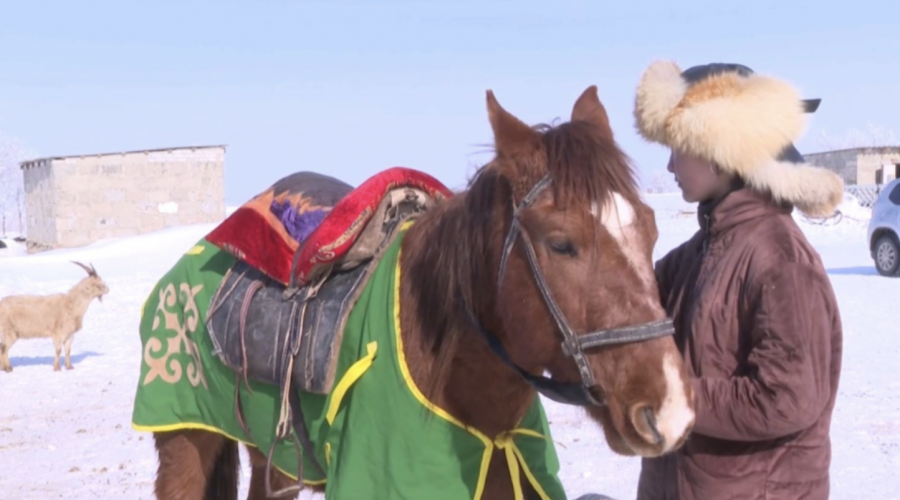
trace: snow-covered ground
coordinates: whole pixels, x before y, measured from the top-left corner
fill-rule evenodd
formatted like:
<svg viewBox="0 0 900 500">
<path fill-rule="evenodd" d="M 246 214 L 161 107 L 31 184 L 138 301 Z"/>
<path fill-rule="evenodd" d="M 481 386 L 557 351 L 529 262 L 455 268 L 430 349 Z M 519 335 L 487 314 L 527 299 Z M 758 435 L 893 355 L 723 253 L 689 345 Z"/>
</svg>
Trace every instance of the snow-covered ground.
<svg viewBox="0 0 900 500">
<path fill-rule="evenodd" d="M 0 373 L 0 499 L 151 499 L 156 460 L 151 438 L 130 428 L 132 401 L 139 373 L 140 345 L 137 330 L 140 305 L 157 279 L 213 225 L 202 225 L 171 229 L 140 237 L 104 241 L 85 248 L 26 255 L 20 245 L 8 240 L 10 249 L 0 250 L 0 297 L 15 293 L 48 293 L 65 291 L 85 274 L 69 260 L 93 263 L 112 289 L 102 303 L 93 303 L 85 317 L 83 330 L 76 335 L 72 350 L 73 371 L 52 372 L 53 345 L 49 339 L 21 341 L 12 349 L 13 374 Z M 819 224 L 797 219 L 823 258 L 839 300 L 844 325 L 845 349 L 840 393 L 833 421 L 832 499 L 900 499 L 900 363 L 900 340 L 897 309 L 900 304 L 900 279 L 887 279 L 876 274 L 865 243 L 868 211 L 848 202 L 843 220 Z M 621 499 L 634 498 L 640 460 L 615 456 L 607 447 L 600 431 L 584 418 L 581 410 L 546 402 L 555 440 L 561 444 L 562 478 L 571 497 L 596 491 Z M 689 237 L 697 227 L 694 209 L 677 195 L 647 195 L 657 212 L 660 235 L 656 258 Z M 249 470 L 243 450 L 242 496 L 246 491 Z"/>
</svg>

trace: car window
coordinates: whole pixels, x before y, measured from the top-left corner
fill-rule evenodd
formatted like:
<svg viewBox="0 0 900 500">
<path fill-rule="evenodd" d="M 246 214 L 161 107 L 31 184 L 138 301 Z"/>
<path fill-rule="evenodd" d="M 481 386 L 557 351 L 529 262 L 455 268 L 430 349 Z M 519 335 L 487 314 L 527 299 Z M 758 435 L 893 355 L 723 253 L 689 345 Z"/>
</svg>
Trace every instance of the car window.
<svg viewBox="0 0 900 500">
<path fill-rule="evenodd" d="M 889 200 L 895 205 L 900 205 L 900 183 L 897 183 L 893 188 L 889 196 Z"/>
</svg>

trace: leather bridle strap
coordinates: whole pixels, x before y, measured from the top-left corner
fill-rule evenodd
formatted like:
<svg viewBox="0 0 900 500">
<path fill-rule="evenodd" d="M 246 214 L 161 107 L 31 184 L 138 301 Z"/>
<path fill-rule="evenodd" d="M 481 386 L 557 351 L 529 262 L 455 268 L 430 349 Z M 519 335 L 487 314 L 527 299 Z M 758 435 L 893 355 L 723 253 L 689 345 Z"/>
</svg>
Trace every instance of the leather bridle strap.
<svg viewBox="0 0 900 500">
<path fill-rule="evenodd" d="M 549 174 L 542 178 L 522 200 L 517 207 L 513 200 L 513 215 L 510 230 L 504 243 L 502 256 L 498 274 L 498 279 L 497 283 L 498 287 L 502 284 L 502 280 L 504 276 L 507 263 L 509 256 L 521 229 L 520 220 L 520 214 L 522 210 L 534 203 L 543 190 L 547 188 L 552 183 Z"/>
<path fill-rule="evenodd" d="M 577 343 L 580 349 L 588 349 L 597 347 L 643 341 L 675 334 L 674 326 L 671 320 L 667 319 L 642 325 L 603 330 L 582 335 L 577 338 Z M 571 355 L 568 351 L 568 347 L 564 342 L 563 350 L 566 355 Z"/>
<path fill-rule="evenodd" d="M 463 306 L 469 321 L 475 330 L 481 333 L 488 343 L 492 351 L 509 367 L 517 373 L 530 385 L 542 395 L 558 403 L 582 406 L 603 406 L 606 402 L 597 398 L 584 384 L 578 383 L 560 382 L 544 376 L 536 376 L 525 370 L 512 360 L 502 343 L 492 332 L 483 328 L 468 307 Z"/>
</svg>

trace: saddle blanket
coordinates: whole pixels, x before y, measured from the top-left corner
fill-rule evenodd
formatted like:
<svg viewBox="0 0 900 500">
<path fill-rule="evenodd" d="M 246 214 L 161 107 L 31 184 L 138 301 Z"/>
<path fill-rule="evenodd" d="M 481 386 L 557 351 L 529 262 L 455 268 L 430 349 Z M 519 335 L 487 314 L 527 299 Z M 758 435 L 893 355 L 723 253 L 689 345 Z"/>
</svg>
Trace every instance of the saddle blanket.
<svg viewBox="0 0 900 500">
<path fill-rule="evenodd" d="M 453 193 L 434 177 L 412 168 L 392 167 L 373 175 L 355 188 L 334 177 L 307 171 L 297 172 L 278 180 L 271 187 L 240 207 L 206 237 L 208 241 L 227 251 L 261 272 L 286 286 L 291 282 L 292 266 L 296 266 L 293 277 L 300 286 L 306 284 L 323 269 L 348 257 L 373 218 L 377 215 L 392 190 L 403 188 L 421 192 L 423 202 L 450 198 Z M 381 239 L 376 234 L 375 244 Z M 363 258 L 368 254 L 362 250 Z"/>
<path fill-rule="evenodd" d="M 304 456 L 304 481 L 308 484 L 325 484 L 327 500 L 370 498 L 426 498 L 438 500 L 481 499 L 493 452 L 506 453 L 510 477 L 527 479 L 545 500 L 567 498 L 557 476 L 559 463 L 540 398 L 536 397 L 517 428 L 492 438 L 466 426 L 426 399 L 411 377 L 404 355 L 399 320 L 400 247 L 409 221 L 382 257 L 348 318 L 339 352 L 336 385 L 327 396 L 298 391 L 317 459 L 325 467 L 327 477 L 319 477 Z M 157 284 L 146 304 L 140 326 L 144 354 L 131 423 L 136 430 L 154 432 L 193 428 L 210 430 L 259 448 L 266 454 L 273 438 L 279 410 L 278 387 L 250 380 L 250 388 L 216 357 L 205 327 L 205 308 L 235 257 L 204 240 L 185 255 Z M 284 440 L 274 450 L 273 463 L 280 471 L 296 480 L 297 458 L 292 444 Z M 246 435 L 234 416 L 235 391 L 240 391 L 245 420 L 251 436 Z"/>
</svg>

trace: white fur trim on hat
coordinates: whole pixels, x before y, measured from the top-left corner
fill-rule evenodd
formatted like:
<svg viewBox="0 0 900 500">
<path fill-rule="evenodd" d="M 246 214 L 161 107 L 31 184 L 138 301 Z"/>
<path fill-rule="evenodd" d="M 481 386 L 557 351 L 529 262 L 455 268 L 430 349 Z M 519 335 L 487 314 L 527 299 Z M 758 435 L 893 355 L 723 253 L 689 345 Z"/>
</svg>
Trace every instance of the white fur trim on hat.
<svg viewBox="0 0 900 500">
<path fill-rule="evenodd" d="M 835 173 L 819 167 L 776 161 L 781 152 L 801 136 L 805 127 L 805 109 L 799 93 L 789 84 L 779 79 L 756 74 L 742 76 L 734 71 L 711 76 L 691 85 L 681 75 L 682 71 L 676 63 L 668 61 L 656 61 L 644 72 L 637 89 L 634 112 L 637 129 L 646 140 L 667 146 L 675 150 L 714 162 L 721 168 L 738 175 L 754 188 L 768 192 L 779 201 L 788 201 L 808 215 L 831 215 L 841 201 L 844 183 Z"/>
<path fill-rule="evenodd" d="M 832 171 L 805 163 L 797 164 L 786 162 L 771 161 L 751 171 L 743 177 L 746 183 L 755 189 L 770 193 L 773 199 L 779 202 L 788 201 L 809 217 L 828 217 L 833 215 L 842 201 L 844 188 L 842 179 Z"/>
</svg>

